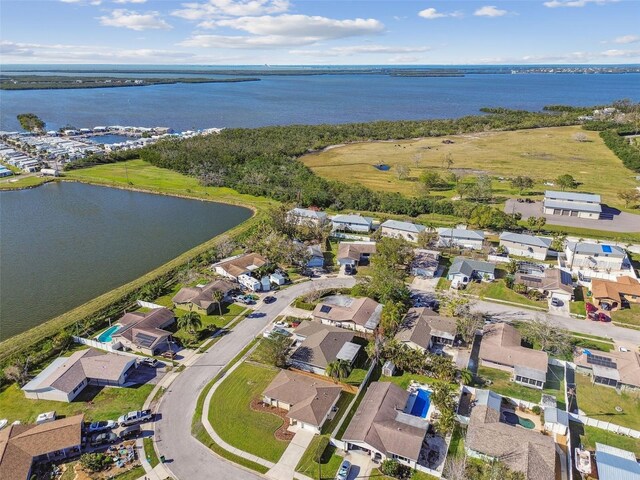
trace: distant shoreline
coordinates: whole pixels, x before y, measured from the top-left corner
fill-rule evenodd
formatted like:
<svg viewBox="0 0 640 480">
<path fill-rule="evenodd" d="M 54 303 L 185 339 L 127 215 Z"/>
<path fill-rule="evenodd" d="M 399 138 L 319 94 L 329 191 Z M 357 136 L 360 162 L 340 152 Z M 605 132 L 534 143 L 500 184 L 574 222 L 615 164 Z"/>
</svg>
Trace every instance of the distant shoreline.
<svg viewBox="0 0 640 480">
<path fill-rule="evenodd" d="M 53 76 L 35 75 L 0 75 L 0 90 L 14 91 L 31 90 L 80 89 L 103 88 L 142 87 L 146 86 L 185 83 L 195 84 L 202 83 L 234 83 L 260 81 L 260 79 L 252 77 L 215 79 L 205 78 L 142 78 L 96 77 Z"/>
</svg>

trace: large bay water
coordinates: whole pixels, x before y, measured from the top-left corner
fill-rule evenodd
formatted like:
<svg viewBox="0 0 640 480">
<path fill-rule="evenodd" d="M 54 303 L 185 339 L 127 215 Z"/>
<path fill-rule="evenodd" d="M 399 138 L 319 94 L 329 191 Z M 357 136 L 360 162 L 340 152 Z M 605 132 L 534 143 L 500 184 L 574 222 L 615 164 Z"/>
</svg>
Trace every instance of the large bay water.
<svg viewBox="0 0 640 480">
<path fill-rule="evenodd" d="M 163 196 L 76 183 L 49 183 L 34 189 L 15 191 L 0 191 L 0 341 L 49 319 L 142 275 L 193 247 L 235 226 L 251 216 L 251 211 L 245 208 L 217 203 Z"/>
<path fill-rule="evenodd" d="M 0 91 L 1 104 L 0 129 L 5 130 L 19 129 L 16 114 L 27 112 L 37 113 L 53 130 L 69 124 L 78 127 L 89 127 L 100 125 L 167 126 L 179 131 L 211 127 L 254 127 L 267 125 L 337 123 L 385 120 L 447 118 L 478 114 L 481 107 L 504 107 L 517 109 L 538 110 L 548 104 L 589 105 L 606 104 L 625 97 L 640 102 L 640 74 L 472 74 L 461 77 L 400 77 L 381 75 L 262 76 L 260 81 L 238 83 L 182 84 L 124 88 L 57 90 Z"/>
</svg>

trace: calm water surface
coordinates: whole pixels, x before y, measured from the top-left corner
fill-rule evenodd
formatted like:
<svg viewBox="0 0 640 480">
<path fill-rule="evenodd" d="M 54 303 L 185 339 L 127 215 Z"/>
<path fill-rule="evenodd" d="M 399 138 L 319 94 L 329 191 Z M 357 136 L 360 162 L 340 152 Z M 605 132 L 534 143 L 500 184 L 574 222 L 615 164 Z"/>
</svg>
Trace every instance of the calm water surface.
<svg viewBox="0 0 640 480">
<path fill-rule="evenodd" d="M 235 226 L 251 216 L 250 210 L 235 206 L 66 182 L 49 184 L 30 190 L 0 191 L 0 339 L 5 339 L 66 311 L 142 275 L 193 247 Z"/>
</svg>

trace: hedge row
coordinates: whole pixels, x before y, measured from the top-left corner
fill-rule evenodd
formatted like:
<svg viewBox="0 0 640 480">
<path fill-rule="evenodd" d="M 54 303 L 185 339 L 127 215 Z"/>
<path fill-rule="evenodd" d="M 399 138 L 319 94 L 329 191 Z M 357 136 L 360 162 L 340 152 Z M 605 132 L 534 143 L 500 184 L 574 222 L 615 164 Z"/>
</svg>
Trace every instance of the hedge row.
<svg viewBox="0 0 640 480">
<path fill-rule="evenodd" d="M 623 162 L 624 166 L 636 172 L 640 172 L 640 149 L 631 144 L 626 138 L 620 135 L 619 131 L 610 129 L 600 132 L 600 136 L 608 148 Z"/>
</svg>

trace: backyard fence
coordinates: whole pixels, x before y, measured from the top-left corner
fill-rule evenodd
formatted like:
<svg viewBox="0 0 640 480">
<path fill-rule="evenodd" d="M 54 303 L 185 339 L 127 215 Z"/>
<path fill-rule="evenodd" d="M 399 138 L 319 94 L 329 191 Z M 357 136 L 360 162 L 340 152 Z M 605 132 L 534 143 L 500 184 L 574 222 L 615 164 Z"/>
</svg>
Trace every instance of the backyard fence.
<svg viewBox="0 0 640 480">
<path fill-rule="evenodd" d="M 507 256 L 492 255 L 488 255 L 487 257 L 488 261 L 492 262 L 501 263 L 510 263 L 511 259 Z"/>
<path fill-rule="evenodd" d="M 136 300 L 136 302 L 140 307 L 154 309 L 161 308 L 165 308 L 161 305 L 159 305 L 151 302 L 147 302 L 142 300 Z"/>
<path fill-rule="evenodd" d="M 637 439 L 640 439 L 640 431 L 599 420 L 588 417 L 588 416 L 569 413 L 570 420 L 580 423 L 584 425 L 590 426 L 605 430 L 613 433 L 630 437 Z"/>
</svg>

